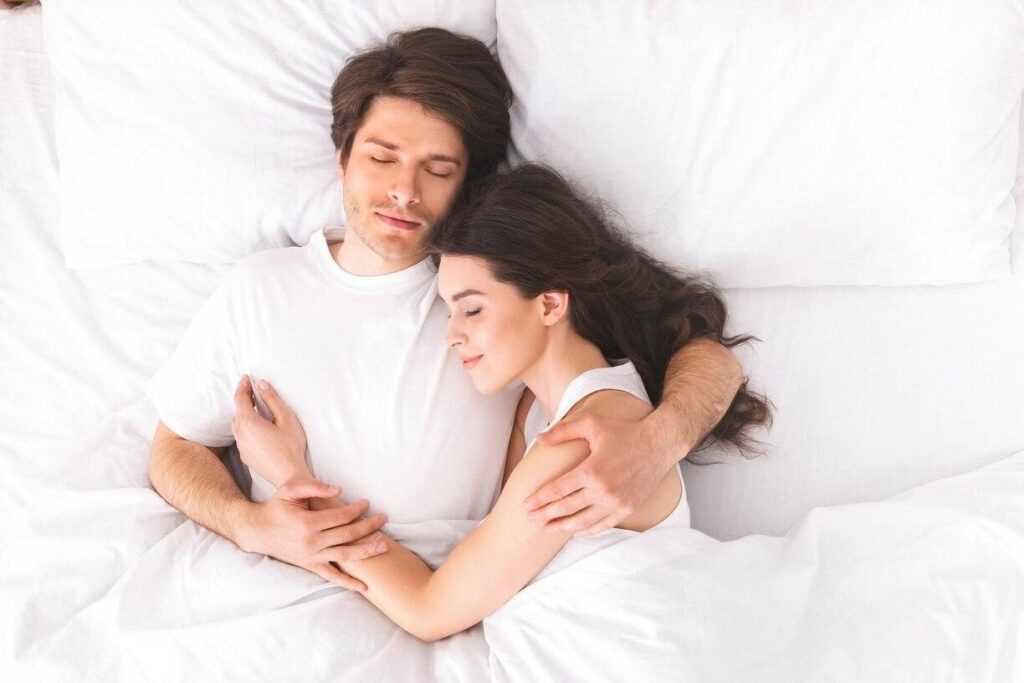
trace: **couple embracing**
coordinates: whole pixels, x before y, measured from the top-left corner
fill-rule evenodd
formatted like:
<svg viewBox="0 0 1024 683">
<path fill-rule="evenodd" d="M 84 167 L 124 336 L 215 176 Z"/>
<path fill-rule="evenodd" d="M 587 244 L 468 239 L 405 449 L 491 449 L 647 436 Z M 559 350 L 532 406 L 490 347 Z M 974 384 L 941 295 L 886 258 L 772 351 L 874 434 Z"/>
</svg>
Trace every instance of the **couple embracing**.
<svg viewBox="0 0 1024 683">
<path fill-rule="evenodd" d="M 480 41 L 432 28 L 393 34 L 384 45 L 356 56 L 343 67 L 332 89 L 333 136 L 347 228 L 316 233 L 307 246 L 262 251 L 237 264 L 198 313 L 169 361 L 146 386 L 159 416 L 150 466 L 151 483 L 170 504 L 246 551 L 269 555 L 361 593 L 403 629 L 424 640 L 437 640 L 475 625 L 529 583 L 575 536 L 597 534 L 613 527 L 639 532 L 662 526 L 689 525 L 689 508 L 678 462 L 695 448 L 717 440 L 748 448 L 750 428 L 770 420 L 765 400 L 747 391 L 745 378 L 729 348 L 750 338 L 724 336 L 725 306 L 713 286 L 681 276 L 639 249 L 590 202 L 551 169 L 529 164 L 501 173 L 509 138 L 511 90 L 499 64 Z M 386 533 L 385 522 L 418 522 L 432 519 L 482 520 L 435 571 Z M 222 460 L 233 442 L 252 476 L 251 492 L 244 494 Z"/>
</svg>

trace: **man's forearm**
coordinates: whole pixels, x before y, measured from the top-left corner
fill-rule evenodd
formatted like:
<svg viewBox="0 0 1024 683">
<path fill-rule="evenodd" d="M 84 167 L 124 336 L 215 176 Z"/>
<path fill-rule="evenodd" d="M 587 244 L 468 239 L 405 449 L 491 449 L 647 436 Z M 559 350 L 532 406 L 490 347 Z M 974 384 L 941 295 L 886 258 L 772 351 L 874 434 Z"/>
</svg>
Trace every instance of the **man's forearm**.
<svg viewBox="0 0 1024 683">
<path fill-rule="evenodd" d="M 658 423 L 660 432 L 667 437 L 667 458 L 677 461 L 682 459 L 710 433 L 726 413 L 743 381 L 742 369 L 731 351 L 719 343 L 709 339 L 697 339 L 688 343 L 673 356 L 668 365 L 661 403 L 648 419 Z"/>
<path fill-rule="evenodd" d="M 245 513 L 252 504 L 240 490 L 222 461 L 208 448 L 200 444 L 181 439 L 163 441 L 154 445 L 150 469 L 150 479 L 158 493 L 172 505 L 194 521 L 239 545 L 238 532 L 245 519 Z"/>
</svg>

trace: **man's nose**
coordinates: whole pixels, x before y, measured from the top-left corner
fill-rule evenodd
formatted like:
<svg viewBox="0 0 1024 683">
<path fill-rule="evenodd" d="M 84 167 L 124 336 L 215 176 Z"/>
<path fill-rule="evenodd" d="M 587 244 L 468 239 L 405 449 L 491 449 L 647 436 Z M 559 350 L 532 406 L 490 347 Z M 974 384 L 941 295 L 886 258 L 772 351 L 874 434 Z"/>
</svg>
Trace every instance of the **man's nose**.
<svg viewBox="0 0 1024 683">
<path fill-rule="evenodd" d="M 417 171 L 415 166 L 409 165 L 400 168 L 392 180 L 392 183 L 388 193 L 391 200 L 401 207 L 418 204 L 420 198 L 417 177 Z"/>
</svg>

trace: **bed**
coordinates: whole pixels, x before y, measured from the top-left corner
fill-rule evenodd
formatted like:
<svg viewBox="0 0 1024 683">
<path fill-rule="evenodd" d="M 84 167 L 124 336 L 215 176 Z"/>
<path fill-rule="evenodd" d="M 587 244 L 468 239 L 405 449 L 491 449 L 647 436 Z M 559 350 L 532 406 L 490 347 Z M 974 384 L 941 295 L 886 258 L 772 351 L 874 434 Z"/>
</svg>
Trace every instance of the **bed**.
<svg viewBox="0 0 1024 683">
<path fill-rule="evenodd" d="M 768 239 L 739 231 L 727 245 L 695 232 L 692 243 L 654 234 L 650 241 L 665 258 L 701 253 L 695 266 L 723 283 L 732 331 L 753 333 L 763 341 L 736 349 L 754 388 L 769 395 L 777 411 L 764 456 L 748 460 L 717 449 L 682 464 L 694 529 L 635 534 L 613 530 L 564 554 L 500 611 L 469 631 L 430 645 L 401 632 L 364 600 L 291 566 L 243 552 L 166 505 L 147 482 L 149 444 L 157 417 L 142 388 L 168 357 L 189 321 L 235 259 L 254 250 L 309 238 L 280 215 L 336 219 L 336 188 L 314 177 L 289 181 L 323 186 L 321 199 L 267 211 L 275 220 L 217 210 L 216 221 L 260 225 L 260 235 L 242 240 L 234 227 L 214 234 L 198 214 L 176 214 L 165 193 L 235 187 L 232 174 L 213 169 L 194 187 L 173 176 L 146 187 L 155 170 L 136 158 L 165 149 L 157 138 L 189 129 L 190 117 L 213 106 L 179 103 L 166 122 L 142 115 L 103 137 L 102 119 L 121 116 L 117 94 L 156 69 L 129 39 L 143 30 L 154 49 L 220 35 L 235 48 L 259 35 L 253 54 L 265 54 L 282 29 L 315 43 L 297 69 L 285 45 L 265 78 L 297 78 L 288 94 L 303 111 L 338 69 L 343 50 L 396 26 L 433 20 L 478 35 L 496 49 L 517 93 L 513 157 L 549 160 L 618 205 L 627 219 L 687 216 L 748 226 L 742 214 L 688 201 L 676 214 L 663 196 L 651 207 L 594 171 L 625 155 L 621 134 L 597 146 L 577 129 L 553 150 L 546 135 L 580 111 L 572 88 L 591 86 L 586 68 L 607 41 L 649 36 L 646 60 L 690 44 L 719 57 L 691 77 L 721 84 L 707 99 L 738 116 L 751 85 L 738 80 L 761 48 L 781 36 L 811 55 L 878 17 L 882 2 L 841 9 L 834 3 L 638 3 L 638 9 L 601 1 L 583 7 L 573 2 L 386 3 L 299 3 L 287 10 L 252 2 L 242 31 L 228 32 L 235 3 L 189 10 L 173 3 L 97 2 L 89 11 L 65 0 L 0 12 L 0 452 L 5 463 L 0 512 L 0 668 L 6 680 L 296 680 L 408 681 L 551 680 L 848 681 L 1024 681 L 1024 350 L 1024 56 L 1011 45 L 1024 34 L 1024 7 L 1018 2 L 936 2 L 920 34 L 940 35 L 994 75 L 983 83 L 998 124 L 977 155 L 956 157 L 964 176 L 934 174 L 933 182 L 977 182 L 991 209 L 929 237 L 924 247 L 886 224 L 888 266 L 866 240 L 846 247 L 839 232 L 804 252 L 807 234 Z M 776 126 L 756 124 L 742 141 L 743 120 L 690 117 L 676 123 L 695 150 L 679 169 L 706 168 L 712 151 L 738 166 L 757 155 L 757 134 L 793 142 L 783 117 L 798 112 L 780 93 L 770 100 Z M 463 519 L 391 527 L 389 531 L 435 565 L 473 525 Z M 1003 50 L 980 56 L 949 37 L 958 21 L 969 28 L 1000 27 Z M 957 97 L 962 74 L 943 62 L 916 101 L 935 107 Z M 778 176 L 805 190 L 816 174 L 786 158 L 781 145 L 769 149 Z M 232 78 L 258 68 L 223 50 L 203 56 Z M 922 16 L 902 1 L 885 17 L 893 36 Z M 590 115 L 606 131 L 629 107 L 611 98 Z M 925 217 L 935 225 L 961 209 L 936 193 L 921 196 L 941 208 Z M 906 197 L 918 190 L 903 166 L 882 174 Z M 911 33 L 901 33 L 901 59 L 877 66 L 889 75 L 913 59 Z M 737 199 L 715 165 L 705 195 Z M 704 25 L 700 33 L 662 37 L 652 25 Z M 580 66 L 582 76 L 542 67 L 546 54 Z M 258 130 L 306 139 L 281 118 Z M 823 139 L 809 117 L 799 131 L 804 146 Z M 764 68 L 807 63 L 771 51 Z M 617 88 L 633 87 L 634 73 L 603 73 Z M 673 120 L 651 113 L 646 130 L 667 131 Z M 821 222 L 820 207 L 791 207 L 803 220 Z M 920 124 L 931 135 L 950 134 L 938 116 Z M 869 182 L 861 191 L 882 203 L 897 201 Z M 904 126 L 900 141 L 908 164 L 914 128 Z M 753 192 L 743 197 L 752 216 L 765 209 Z M 644 93 L 657 92 L 664 74 L 653 71 Z M 942 159 L 921 156 L 917 170 L 935 169 Z M 110 194 L 134 173 L 141 179 L 126 192 Z M 259 189 L 291 186 L 261 175 Z M 123 233 L 141 218 L 154 230 Z M 156 130 L 151 147 L 136 144 L 147 130 Z M 957 125 L 982 125 L 972 110 Z M 744 262 L 743 243 L 763 258 Z M 867 151 L 844 162 L 874 163 Z M 212 251 L 194 250 L 205 233 Z M 194 202 L 209 209 L 216 192 Z M 245 96 L 251 107 L 278 106 Z M 826 195 L 841 188 L 815 184 Z M 166 226 L 181 226 L 172 242 Z"/>
</svg>

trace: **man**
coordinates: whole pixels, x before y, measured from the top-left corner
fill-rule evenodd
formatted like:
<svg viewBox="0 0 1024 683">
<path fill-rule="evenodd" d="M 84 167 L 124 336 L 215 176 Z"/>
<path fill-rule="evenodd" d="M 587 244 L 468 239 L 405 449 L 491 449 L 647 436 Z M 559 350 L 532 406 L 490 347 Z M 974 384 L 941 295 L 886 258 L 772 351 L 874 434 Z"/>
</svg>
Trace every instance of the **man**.
<svg viewBox="0 0 1024 683">
<path fill-rule="evenodd" d="M 305 568 L 348 588 L 363 589 L 361 583 L 341 573 L 335 565 L 374 554 L 373 544 L 357 543 L 385 522 L 382 514 L 362 518 L 369 508 L 367 499 L 329 510 L 316 503 L 340 494 L 327 484 L 291 485 L 254 476 L 251 502 L 237 487 L 220 458 L 233 440 L 232 429 L 273 427 L 252 409 L 246 375 L 274 378 L 274 389 L 266 392 L 272 407 L 280 394 L 305 426 L 311 467 L 319 480 L 344 485 L 347 498 L 367 498 L 398 523 L 438 518 L 480 519 L 486 514 L 498 491 L 520 387 L 481 397 L 443 343 L 447 313 L 422 249 L 436 224 L 453 208 L 465 187 L 495 171 L 508 146 L 511 91 L 502 70 L 482 43 L 439 29 L 423 29 L 393 35 L 385 46 L 350 59 L 332 88 L 333 134 L 347 220 L 343 241 L 319 232 L 307 247 L 265 250 L 240 262 L 195 318 L 172 357 L 146 387 L 160 417 L 154 438 L 150 477 L 158 493 L 192 519 L 250 551 L 262 553 Z M 533 494 L 537 522 L 590 534 L 614 526 L 648 497 L 662 477 L 706 435 L 725 412 L 743 380 L 737 362 L 725 347 L 700 339 L 679 350 L 669 368 L 662 404 L 648 418 L 636 423 L 589 420 L 547 434 L 546 442 L 585 437 L 593 453 L 582 465 Z M 244 397 L 235 425 L 235 391 Z"/>
</svg>

